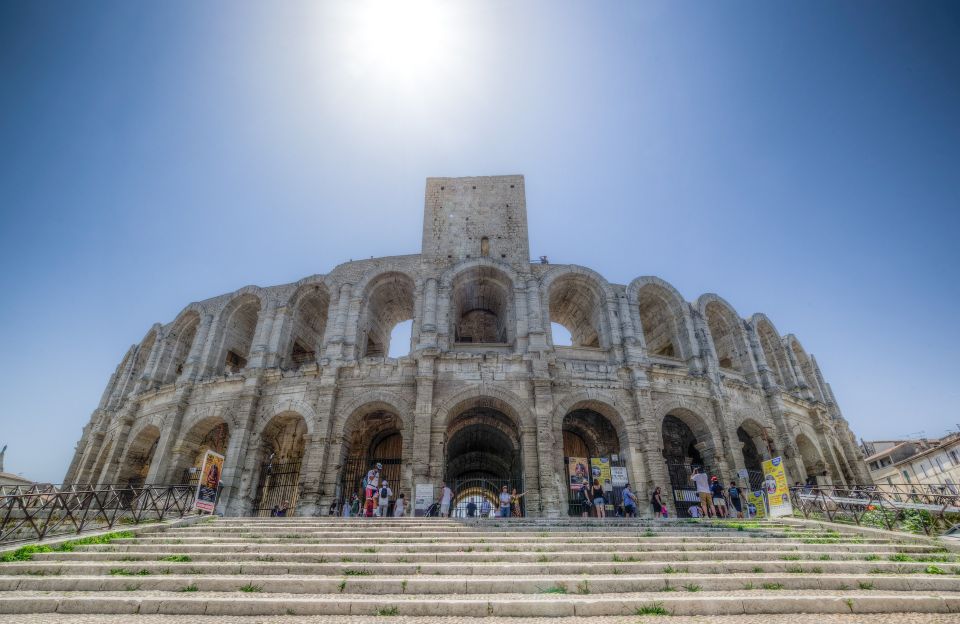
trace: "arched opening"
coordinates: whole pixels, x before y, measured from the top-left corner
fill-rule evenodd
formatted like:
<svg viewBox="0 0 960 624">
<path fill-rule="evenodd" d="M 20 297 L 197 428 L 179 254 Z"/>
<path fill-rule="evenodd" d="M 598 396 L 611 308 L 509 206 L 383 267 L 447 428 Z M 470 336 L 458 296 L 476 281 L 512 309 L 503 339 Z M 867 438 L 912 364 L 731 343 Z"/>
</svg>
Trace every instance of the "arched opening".
<svg viewBox="0 0 960 624">
<path fill-rule="evenodd" d="M 160 380 L 161 384 L 171 383 L 177 380 L 182 373 L 193 344 L 200 322 L 200 315 L 193 310 L 182 315 L 174 325 L 167 337 L 167 351 L 160 369 L 162 372 Z"/>
<path fill-rule="evenodd" d="M 621 493 L 626 482 L 626 463 L 621 453 L 620 439 L 617 430 L 604 415 L 589 409 L 576 409 L 565 415 L 562 424 L 563 451 L 568 483 L 568 513 L 572 516 L 579 516 L 586 511 L 578 500 L 577 493 L 582 487 L 589 487 L 594 479 L 599 480 L 609 500 L 609 515 L 613 515 L 613 507 L 622 503 Z"/>
<path fill-rule="evenodd" d="M 641 328 L 649 355 L 658 357 L 679 359 L 683 357 L 681 346 L 677 313 L 671 305 L 671 296 L 660 286 L 653 284 L 647 284 L 640 289 L 638 293 L 639 312 Z"/>
<path fill-rule="evenodd" d="M 745 354 L 739 332 L 739 320 L 724 305 L 717 301 L 710 301 L 705 307 L 705 316 L 720 368 L 731 370 L 740 373 L 745 372 L 742 360 Z"/>
<path fill-rule="evenodd" d="M 819 450 L 813 442 L 805 435 L 801 433 L 796 436 L 795 443 L 800 453 L 805 473 L 805 483 L 813 485 L 819 484 L 819 479 L 827 475 L 827 466 Z"/>
<path fill-rule="evenodd" d="M 561 324 L 569 332 L 572 347 L 601 347 L 603 303 L 602 298 L 597 292 L 595 287 L 586 278 L 576 275 L 567 275 L 559 278 L 551 284 L 549 295 L 549 311 L 551 324 Z"/>
<path fill-rule="evenodd" d="M 180 451 L 172 474 L 180 476 L 180 483 L 188 483 L 194 485 L 198 483 L 203 461 L 208 450 L 222 455 L 226 454 L 230 433 L 228 424 L 218 417 L 211 417 L 203 420 L 194 425 L 184 437 L 180 445 Z"/>
<path fill-rule="evenodd" d="M 261 302 L 254 294 L 246 294 L 232 300 L 225 309 L 222 316 L 220 347 L 216 374 L 239 372 L 247 366 L 258 322 Z"/>
<path fill-rule="evenodd" d="M 679 517 L 689 517 L 689 509 L 700 502 L 691 478 L 694 467 L 712 476 L 716 476 L 722 481 L 723 477 L 717 470 L 711 433 L 703 420 L 698 416 L 685 410 L 674 410 L 665 416 L 662 422 L 662 431 L 663 457 L 666 464 L 670 481 L 670 494 Z M 665 501 L 669 496 L 664 496 Z"/>
<path fill-rule="evenodd" d="M 304 366 L 316 363 L 323 347 L 329 304 L 329 297 L 325 288 L 318 283 L 308 287 L 294 302 L 287 345 L 281 365 L 283 369 L 298 369 Z"/>
<path fill-rule="evenodd" d="M 787 365 L 784 355 L 782 344 L 778 335 L 771 325 L 765 320 L 761 319 L 756 326 L 756 331 L 767 365 L 770 370 L 776 384 L 781 388 L 785 388 Z"/>
<path fill-rule="evenodd" d="M 512 285 L 510 280 L 503 272 L 488 266 L 479 266 L 464 271 L 455 278 L 452 284 L 451 319 L 454 342 L 462 344 L 507 344 L 512 342 L 514 338 L 513 326 Z"/>
<path fill-rule="evenodd" d="M 117 481 L 118 485 L 133 487 L 139 487 L 144 485 L 160 439 L 160 431 L 156 426 L 148 425 L 138 432 L 130 443 L 119 472 Z"/>
<path fill-rule="evenodd" d="M 349 419 L 344 431 L 342 455 L 344 461 L 341 466 L 340 493 L 338 499 L 338 507 L 342 509 L 342 504 L 349 504 L 352 495 L 357 494 L 362 509 L 364 495 L 362 483 L 368 471 L 381 463 L 381 478 L 387 480 L 394 494 L 387 512 L 392 513 L 394 502 L 401 491 L 402 460 L 403 448 L 403 421 L 396 413 L 384 408 L 376 408 L 365 412 L 356 414 Z M 405 497 L 412 505 L 412 494 L 405 491 Z"/>
<path fill-rule="evenodd" d="M 794 354 L 807 387 L 809 388 L 815 400 L 823 400 L 823 396 L 819 389 L 819 385 L 812 362 L 808 355 L 799 342 L 794 337 L 790 342 Z"/>
<path fill-rule="evenodd" d="M 476 406 L 463 411 L 453 418 L 447 426 L 445 449 L 445 481 L 455 493 L 455 504 L 451 509 L 451 516 L 466 516 L 470 496 L 496 501 L 502 487 L 507 486 L 509 492 L 516 488 L 518 492 L 523 492 L 523 460 L 519 428 L 511 418 L 494 407 Z M 521 513 L 525 499 L 521 499 Z"/>
<path fill-rule="evenodd" d="M 567 328 L 560 324 L 552 321 L 551 326 L 551 331 L 552 341 L 554 346 L 573 346 L 573 340 L 572 336 Z"/>
<path fill-rule="evenodd" d="M 839 451 L 837 447 L 833 445 L 833 452 L 844 480 L 847 485 L 856 484 L 857 480 L 854 476 L 848 463 L 845 455 Z"/>
<path fill-rule="evenodd" d="M 156 341 L 156 331 L 151 330 L 138 347 L 133 370 L 131 374 L 132 383 L 136 383 L 144 373 L 151 352 Z"/>
<path fill-rule="evenodd" d="M 398 352 L 391 346 L 392 332 L 399 323 L 412 319 L 414 315 L 415 285 L 409 277 L 400 273 L 388 273 L 373 280 L 366 290 L 364 313 L 361 320 L 360 333 L 364 357 L 384 357 L 391 353 Z M 404 348 L 403 354 L 410 352 L 409 339 Z"/>
<path fill-rule="evenodd" d="M 763 481 L 763 472 L 762 463 L 765 457 L 769 455 L 769 450 L 763 451 L 767 446 L 768 437 L 765 430 L 759 425 L 751 421 L 745 421 L 737 430 L 738 445 L 740 449 L 748 475 L 749 486 L 753 490 L 761 489 Z"/>
<path fill-rule="evenodd" d="M 253 505 L 253 515 L 258 516 L 270 516 L 273 508 L 284 503 L 290 509 L 295 509 L 299 493 L 299 480 L 307 430 L 306 422 L 300 414 L 293 412 L 288 412 L 273 417 L 261 433 L 260 461 L 260 472 Z"/>
</svg>

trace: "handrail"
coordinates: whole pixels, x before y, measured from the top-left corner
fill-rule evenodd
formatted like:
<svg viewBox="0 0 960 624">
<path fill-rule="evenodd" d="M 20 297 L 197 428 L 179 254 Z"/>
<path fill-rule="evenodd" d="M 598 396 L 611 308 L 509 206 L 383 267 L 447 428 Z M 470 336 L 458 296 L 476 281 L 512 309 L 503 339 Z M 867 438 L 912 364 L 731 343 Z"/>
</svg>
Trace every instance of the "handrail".
<svg viewBox="0 0 960 624">
<path fill-rule="evenodd" d="M 187 484 L 177 485 L 146 485 L 142 486 L 77 484 L 71 485 L 33 484 L 29 485 L 0 486 L 0 544 L 38 540 L 53 536 L 59 536 L 113 528 L 118 525 L 132 525 L 183 517 L 192 511 L 196 486 Z"/>
<path fill-rule="evenodd" d="M 930 536 L 939 534 L 960 522 L 960 490 L 955 486 L 936 484 L 850 484 L 822 486 L 791 486 L 791 498 L 794 509 L 806 518 L 823 519 L 836 522 L 894 530 L 901 530 Z"/>
</svg>

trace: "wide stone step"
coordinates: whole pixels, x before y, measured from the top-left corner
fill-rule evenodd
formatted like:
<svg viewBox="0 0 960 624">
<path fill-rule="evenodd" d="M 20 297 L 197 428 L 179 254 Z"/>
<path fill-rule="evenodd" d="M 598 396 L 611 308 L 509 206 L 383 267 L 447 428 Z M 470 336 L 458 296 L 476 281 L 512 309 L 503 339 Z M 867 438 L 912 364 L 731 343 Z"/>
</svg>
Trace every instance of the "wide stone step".
<svg viewBox="0 0 960 624">
<path fill-rule="evenodd" d="M 312 576 L 288 576 L 282 577 L 203 575 L 178 575 L 131 577 L 68 576 L 42 577 L 0 577 L 0 591 L 23 591 L 98 592 L 102 591 L 241 592 L 252 587 L 263 593 L 350 594 L 376 595 L 385 594 L 415 595 L 520 593 L 525 594 L 610 594 L 652 592 L 734 591 L 775 587 L 781 590 L 821 590 L 838 591 L 851 590 L 960 592 L 960 577 L 903 575 L 878 577 L 870 575 L 764 575 L 761 580 L 752 575 L 595 575 L 520 577 L 487 576 L 483 577 L 434 577 L 418 575 L 411 578 L 357 577 L 320 578 Z"/>
<path fill-rule="evenodd" d="M 14 598 L 0 597 L 0 614 L 32 613 L 100 614 L 104 613 L 194 615 L 345 615 L 374 616 L 378 615 L 472 617 L 555 617 L 660 614 L 687 615 L 736 615 L 762 613 L 960 613 L 960 595 L 953 593 L 938 595 L 923 593 L 860 591 L 834 592 L 791 592 L 754 590 L 731 593 L 696 592 L 652 598 L 649 593 L 621 594 L 614 596 L 568 595 L 510 595 L 455 597 L 388 595 L 356 597 L 339 594 L 242 594 L 228 597 L 216 592 L 192 592 L 173 595 L 167 592 L 103 592 L 91 595 L 24 592 Z"/>
<path fill-rule="evenodd" d="M 581 574 L 585 572 L 596 574 L 648 574 L 693 573 L 720 574 L 743 573 L 880 574 L 889 573 L 960 574 L 960 565 L 946 563 L 871 561 L 776 561 L 755 559 L 731 561 L 691 561 L 589 562 L 588 567 L 582 562 L 512 562 L 390 563 L 384 562 L 372 563 L 348 561 L 317 563 L 281 562 L 217 563 L 148 561 L 122 562 L 33 561 L 0 565 L 0 576 L 15 575 L 111 575 L 196 574 L 278 575 L 303 574 L 349 576 L 390 575 L 546 575 Z"/>
</svg>

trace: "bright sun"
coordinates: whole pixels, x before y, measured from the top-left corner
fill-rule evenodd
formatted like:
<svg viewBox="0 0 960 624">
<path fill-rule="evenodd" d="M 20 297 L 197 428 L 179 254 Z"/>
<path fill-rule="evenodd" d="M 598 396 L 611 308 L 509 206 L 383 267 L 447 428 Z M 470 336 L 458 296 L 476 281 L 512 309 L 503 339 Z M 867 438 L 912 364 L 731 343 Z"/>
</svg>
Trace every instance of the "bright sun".
<svg viewBox="0 0 960 624">
<path fill-rule="evenodd" d="M 365 78 L 372 78 L 406 87 L 413 86 L 445 70 L 452 63 L 455 52 L 453 31 L 456 25 L 452 14 L 453 4 L 439 0 L 400 0 L 392 1 L 367 0 L 348 3 L 347 29 L 344 35 L 347 48 L 347 60 L 353 73 Z"/>
</svg>

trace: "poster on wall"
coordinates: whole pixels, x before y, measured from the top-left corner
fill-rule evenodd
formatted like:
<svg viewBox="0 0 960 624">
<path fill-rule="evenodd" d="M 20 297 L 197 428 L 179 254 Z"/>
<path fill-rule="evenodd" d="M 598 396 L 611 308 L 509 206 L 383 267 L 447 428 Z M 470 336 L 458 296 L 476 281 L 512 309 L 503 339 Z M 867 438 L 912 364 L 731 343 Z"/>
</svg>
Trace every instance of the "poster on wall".
<svg viewBox="0 0 960 624">
<path fill-rule="evenodd" d="M 605 492 L 610 492 L 613 488 L 611 473 L 611 468 L 609 458 L 591 458 L 591 473 L 592 479 L 598 479 Z"/>
<path fill-rule="evenodd" d="M 764 475 L 763 490 L 767 497 L 769 517 L 774 518 L 792 514 L 792 507 L 788 485 L 783 463 L 781 456 L 764 461 L 762 465 Z"/>
<path fill-rule="evenodd" d="M 434 488 L 432 483 L 419 483 L 415 485 L 414 500 L 414 516 L 425 516 L 429 508 L 434 501 Z"/>
<path fill-rule="evenodd" d="M 218 491 L 218 487 L 221 480 L 224 459 L 223 455 L 208 450 L 205 454 L 201 469 L 194 506 L 195 509 L 209 513 L 213 513 L 215 507 Z"/>
<path fill-rule="evenodd" d="M 569 457 L 568 462 L 569 486 L 571 490 L 575 492 L 588 485 L 589 479 L 589 472 L 588 468 L 589 462 L 587 458 Z"/>
<path fill-rule="evenodd" d="M 614 487 L 621 488 L 625 486 L 628 481 L 627 474 L 627 470 L 625 466 L 613 466 L 610 468 L 611 472 L 612 484 Z"/>
</svg>

